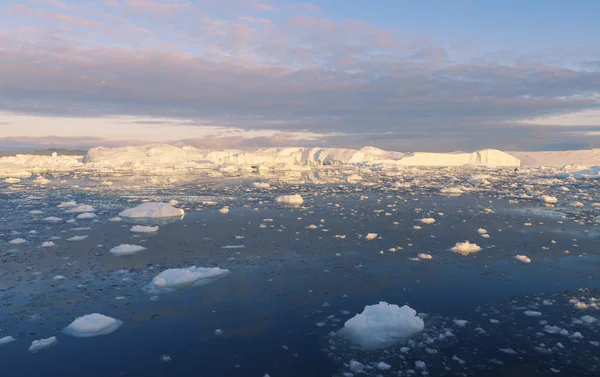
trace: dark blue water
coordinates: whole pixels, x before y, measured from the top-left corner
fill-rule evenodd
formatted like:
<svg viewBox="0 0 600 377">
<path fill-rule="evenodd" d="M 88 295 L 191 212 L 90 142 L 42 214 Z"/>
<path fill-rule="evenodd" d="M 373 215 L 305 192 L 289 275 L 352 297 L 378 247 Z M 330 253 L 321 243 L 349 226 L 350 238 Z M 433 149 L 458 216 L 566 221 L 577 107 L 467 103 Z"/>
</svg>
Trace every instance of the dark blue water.
<svg viewBox="0 0 600 377">
<path fill-rule="evenodd" d="M 537 322 L 523 323 L 512 298 L 527 305 L 543 295 L 565 292 L 547 315 L 557 321 L 570 321 L 576 314 L 567 298 L 580 288 L 600 289 L 598 239 L 589 232 L 597 226 L 592 222 L 582 225 L 569 220 L 594 218 L 595 213 L 568 209 L 555 217 L 515 211 L 508 201 L 490 196 L 389 195 L 365 190 L 368 199 L 331 189 L 305 189 L 306 209 L 292 208 L 258 202 L 272 199 L 273 193 L 249 193 L 231 188 L 216 207 L 203 205 L 194 197 L 215 195 L 222 191 L 195 191 L 190 187 L 175 193 L 157 193 L 166 198 L 177 198 L 190 208 L 182 220 L 161 223 L 159 233 L 132 237 L 131 222 L 112 223 L 107 220 L 131 205 L 124 194 L 71 192 L 78 202 L 95 205 L 99 221 L 52 225 L 26 213 L 31 209 L 44 208 L 44 216 L 63 213 L 54 208 L 69 191 L 49 192 L 44 205 L 10 198 L 4 202 L 2 228 L 4 242 L 18 236 L 10 233 L 19 230 L 30 242 L 15 247 L 2 243 L 0 265 L 0 336 L 13 335 L 17 342 L 0 347 L 1 376 L 152 376 L 322 376 L 341 375 L 351 357 L 390 362 L 394 369 L 374 372 L 391 377 L 415 361 L 390 350 L 366 354 L 339 346 L 331 351 L 329 333 L 339 330 L 347 319 L 379 300 L 409 306 L 430 315 L 431 331 L 443 331 L 454 317 L 478 321 L 482 312 L 494 312 L 505 320 L 502 331 L 481 341 L 471 332 L 455 329 L 455 340 L 438 345 L 436 354 L 418 353 L 419 358 L 427 357 L 431 375 L 554 375 L 548 365 L 561 365 L 561 371 L 584 376 L 594 375 L 591 358 L 570 362 L 532 351 Z M 154 303 L 141 288 L 163 269 L 191 265 L 228 268 L 232 274 L 209 285 L 163 295 Z M 125 321 L 122 327 L 111 335 L 83 339 L 70 338 L 59 331 L 76 317 L 96 311 Z M 115 257 L 107 249 L 122 243 L 139 243 L 149 249 L 133 256 Z M 30 341 L 54 335 L 60 340 L 56 346 L 36 354 L 27 353 Z M 448 250 L 458 241 L 476 242 L 483 250 L 471 256 L 460 256 Z M 497 348 L 507 347 L 507 341 L 526 350 L 518 357 L 506 358 Z M 469 358 L 468 368 L 444 367 L 455 353 Z M 40 250 L 38 246 L 53 234 L 63 237 L 52 250 Z M 533 260 L 529 265 L 513 261 L 515 254 L 525 254 Z M 63 239 L 76 234 L 90 235 L 85 241 L 67 242 Z M 580 354 L 593 353 L 593 344 L 578 344 Z M 433 260 L 411 261 L 419 253 L 430 253 Z M 434 216 L 436 223 L 428 225 L 415 220 Z M 380 238 L 368 242 L 361 236 L 376 232 Z M 63 283 L 50 281 L 57 273 L 68 277 Z M 485 240 L 476 231 L 484 227 L 491 236 Z M 231 205 L 228 215 L 216 211 L 224 205 Z M 244 244 L 244 249 L 222 249 L 235 244 Z M 88 231 L 71 231 L 75 226 L 93 228 Z M 170 362 L 160 362 L 163 353 L 173 358 Z M 593 337 L 599 329 L 592 327 L 586 333 Z M 517 206 L 534 208 L 538 204 L 523 203 Z M 501 357 L 502 365 L 488 361 Z M 322 227 L 307 230 L 311 223 Z M 326 326 L 314 325 L 325 320 Z"/>
</svg>

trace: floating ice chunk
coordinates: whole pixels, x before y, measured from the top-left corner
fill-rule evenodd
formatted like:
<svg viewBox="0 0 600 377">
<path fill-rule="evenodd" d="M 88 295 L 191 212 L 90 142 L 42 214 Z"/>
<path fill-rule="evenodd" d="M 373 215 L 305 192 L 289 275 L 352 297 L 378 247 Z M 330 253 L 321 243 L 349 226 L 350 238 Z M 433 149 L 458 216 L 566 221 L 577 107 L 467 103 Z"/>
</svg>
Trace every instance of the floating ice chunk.
<svg viewBox="0 0 600 377">
<path fill-rule="evenodd" d="M 293 194 L 295 195 L 285 195 L 277 197 L 276 200 L 277 203 L 293 205 L 302 205 L 304 201 L 302 197 L 297 194 Z"/>
<path fill-rule="evenodd" d="M 41 244 L 41 247 L 45 248 L 47 247 L 51 247 L 55 246 L 55 243 L 51 241 L 46 241 Z"/>
<path fill-rule="evenodd" d="M 170 356 L 163 354 L 160 359 L 161 362 L 169 362 L 173 359 Z"/>
<path fill-rule="evenodd" d="M 57 275 L 52 278 L 53 281 L 61 281 L 66 279 L 66 277 L 62 275 Z"/>
<path fill-rule="evenodd" d="M 435 222 L 435 219 L 433 218 L 423 218 L 419 220 L 421 223 L 426 224 L 431 224 Z"/>
<path fill-rule="evenodd" d="M 1 338 L 0 339 L 0 346 L 13 342 L 16 340 L 14 337 L 10 336 L 6 336 Z"/>
<path fill-rule="evenodd" d="M 156 218 L 175 217 L 179 217 L 184 215 L 184 209 L 176 208 L 166 203 L 157 203 L 147 202 L 139 205 L 133 208 L 127 209 L 119 213 L 119 216 L 123 217 L 136 218 Z"/>
<path fill-rule="evenodd" d="M 219 210 L 220 213 L 225 214 L 229 213 L 229 207 L 225 206 L 226 207 L 223 207 L 220 209 Z"/>
<path fill-rule="evenodd" d="M 93 212 L 94 210 L 93 206 L 89 205 L 79 205 L 79 206 L 72 208 L 71 209 L 66 211 L 68 213 L 76 213 Z"/>
<path fill-rule="evenodd" d="M 52 222 L 59 222 L 63 221 L 63 219 L 58 217 L 52 216 L 42 219 L 45 221 Z"/>
<path fill-rule="evenodd" d="M 468 322 L 467 320 L 453 320 L 454 324 L 460 327 L 465 327 Z"/>
<path fill-rule="evenodd" d="M 365 365 L 355 360 L 350 360 L 349 365 L 349 369 L 355 372 L 361 372 L 365 369 Z"/>
<path fill-rule="evenodd" d="M 97 313 L 91 313 L 77 318 L 69 325 L 62 330 L 62 333 L 76 337 L 89 337 L 110 334 L 119 328 L 123 323 L 122 321 Z"/>
<path fill-rule="evenodd" d="M 268 183 L 262 182 L 253 182 L 251 186 L 255 188 L 262 189 L 266 189 L 271 187 L 272 186 Z"/>
<path fill-rule="evenodd" d="M 386 363 L 382 361 L 379 361 L 381 362 L 377 363 L 376 368 L 380 370 L 389 370 L 391 367 L 391 365 Z"/>
<path fill-rule="evenodd" d="M 28 214 L 37 215 L 44 213 L 40 210 L 33 210 L 28 212 L 30 213 Z"/>
<path fill-rule="evenodd" d="M 150 233 L 157 232 L 159 228 L 159 226 L 152 226 L 134 225 L 130 230 L 131 232 L 144 233 Z"/>
<path fill-rule="evenodd" d="M 523 263 L 527 264 L 531 262 L 531 259 L 528 257 L 524 255 L 516 255 L 514 258 L 514 259 Z"/>
<path fill-rule="evenodd" d="M 417 255 L 417 258 L 421 260 L 429 260 L 433 258 L 430 254 L 421 253 Z"/>
<path fill-rule="evenodd" d="M 574 207 L 584 207 L 584 204 L 580 202 L 571 202 L 569 205 L 569 206 Z"/>
<path fill-rule="evenodd" d="M 537 311 L 524 311 L 524 314 L 527 316 L 533 317 L 537 317 L 542 315 L 542 313 Z"/>
<path fill-rule="evenodd" d="M 168 269 L 155 276 L 147 288 L 151 292 L 169 292 L 194 286 L 199 286 L 211 283 L 212 282 L 229 274 L 229 270 L 216 267 L 212 268 L 207 268 L 193 266 L 186 268 L 182 268 Z"/>
<path fill-rule="evenodd" d="M 426 369 L 426 363 L 422 361 L 418 360 L 419 361 L 415 361 L 415 368 L 418 369 L 422 370 Z"/>
<path fill-rule="evenodd" d="M 29 352 L 34 353 L 41 351 L 50 347 L 54 345 L 58 342 L 56 337 L 54 336 L 47 338 L 38 340 L 34 340 L 29 348 Z"/>
<path fill-rule="evenodd" d="M 589 315 L 585 315 L 580 318 L 584 323 L 590 324 L 595 322 L 598 320 L 594 317 Z"/>
<path fill-rule="evenodd" d="M 111 254 L 119 256 L 127 255 L 131 255 L 143 250 L 146 250 L 146 248 L 142 246 L 137 245 L 125 244 L 121 244 L 121 245 L 111 248 L 109 251 Z"/>
<path fill-rule="evenodd" d="M 542 202 L 549 204 L 554 204 L 558 202 L 558 200 L 556 197 L 547 195 L 545 195 L 539 198 Z"/>
<path fill-rule="evenodd" d="M 480 235 L 487 234 L 487 230 L 482 228 L 479 228 L 477 231 Z"/>
<path fill-rule="evenodd" d="M 461 189 L 456 187 L 453 187 L 449 188 L 444 188 L 440 190 L 440 193 L 448 195 L 460 195 L 464 193 L 465 192 Z"/>
<path fill-rule="evenodd" d="M 366 239 L 364 240 L 370 240 L 368 241 L 376 239 L 378 235 L 377 233 L 368 233 L 364 238 Z"/>
<path fill-rule="evenodd" d="M 219 329 L 216 329 L 215 331 L 215 335 L 219 336 L 223 334 L 223 330 Z"/>
<path fill-rule="evenodd" d="M 23 244 L 27 242 L 25 239 L 20 238 L 17 238 L 10 240 L 8 243 L 12 245 L 16 245 Z"/>
<path fill-rule="evenodd" d="M 5 181 L 3 182 L 8 183 L 19 183 L 21 180 L 18 178 L 7 178 L 3 180 Z"/>
<path fill-rule="evenodd" d="M 76 207 L 79 205 L 74 201 L 69 201 L 65 202 L 61 202 L 57 207 L 58 208 L 65 208 Z"/>
<path fill-rule="evenodd" d="M 88 237 L 87 235 L 84 235 L 80 236 L 74 236 L 65 240 L 70 241 L 72 242 L 75 241 L 81 241 L 87 239 Z"/>
<path fill-rule="evenodd" d="M 481 247 L 474 243 L 472 244 L 468 242 L 470 241 L 466 241 L 464 242 L 457 242 L 454 247 L 453 246 L 451 250 L 456 253 L 463 255 L 468 255 L 474 253 L 475 253 L 481 250 Z"/>
<path fill-rule="evenodd" d="M 245 245 L 225 245 L 227 246 L 223 246 L 222 249 L 232 249 L 245 248 Z"/>
<path fill-rule="evenodd" d="M 75 217 L 80 220 L 85 219 L 92 219 L 97 217 L 97 215 L 95 213 L 91 212 L 86 212 L 79 215 Z"/>
<path fill-rule="evenodd" d="M 374 349 L 388 346 L 405 341 L 411 336 L 423 330 L 424 326 L 423 320 L 416 316 L 416 311 L 408 306 L 401 307 L 385 302 L 380 302 L 379 304 L 366 306 L 361 314 L 358 314 L 346 321 L 342 329 L 338 331 L 338 334 L 345 337 L 354 343 L 366 349 Z"/>
<path fill-rule="evenodd" d="M 500 350 L 500 351 L 508 354 L 515 355 L 518 353 L 511 348 L 503 348 L 498 350 Z"/>
<path fill-rule="evenodd" d="M 123 220 L 119 217 L 114 217 L 110 219 L 109 220 L 109 221 L 114 222 L 119 222 Z"/>
<path fill-rule="evenodd" d="M 306 229 L 317 229 L 318 227 L 317 225 L 313 224 L 306 226 Z"/>
</svg>

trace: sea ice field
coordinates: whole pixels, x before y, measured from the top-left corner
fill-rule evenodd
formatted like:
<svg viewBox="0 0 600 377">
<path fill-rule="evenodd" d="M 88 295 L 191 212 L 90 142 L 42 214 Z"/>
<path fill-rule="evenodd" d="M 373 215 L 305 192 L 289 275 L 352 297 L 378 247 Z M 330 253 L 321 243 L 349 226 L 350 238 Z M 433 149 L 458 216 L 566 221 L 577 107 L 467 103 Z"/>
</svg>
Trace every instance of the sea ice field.
<svg viewBox="0 0 600 377">
<path fill-rule="evenodd" d="M 317 376 L 600 376 L 600 197 L 600 181 L 571 169 L 482 166 L 433 167 L 319 166 L 295 170 L 231 169 L 161 173 L 141 170 L 49 169 L 0 180 L 0 362 L 1 376 L 205 376 Z"/>
</svg>

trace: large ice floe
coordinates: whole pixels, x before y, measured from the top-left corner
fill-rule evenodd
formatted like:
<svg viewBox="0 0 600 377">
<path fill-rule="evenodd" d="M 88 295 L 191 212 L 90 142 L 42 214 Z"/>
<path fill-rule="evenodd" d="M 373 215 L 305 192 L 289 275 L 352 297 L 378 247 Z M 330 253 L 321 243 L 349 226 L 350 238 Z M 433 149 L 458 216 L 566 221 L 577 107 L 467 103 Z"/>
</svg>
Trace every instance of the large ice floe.
<svg viewBox="0 0 600 377">
<path fill-rule="evenodd" d="M 130 255 L 134 254 L 138 252 L 147 249 L 144 247 L 139 245 L 125 244 L 121 244 L 121 245 L 111 248 L 109 251 L 111 254 L 119 256 Z"/>
<path fill-rule="evenodd" d="M 62 330 L 62 333 L 76 337 L 90 337 L 110 334 L 119 328 L 123 323 L 122 321 L 97 313 L 91 313 L 77 318 L 70 324 Z"/>
<path fill-rule="evenodd" d="M 231 272 L 227 269 L 222 269 L 218 267 L 210 268 L 192 266 L 187 268 L 173 268 L 165 270 L 153 278 L 149 285 L 145 288 L 150 292 L 156 293 L 161 292 L 170 292 L 186 288 L 205 285 L 223 277 L 228 275 Z"/>
<path fill-rule="evenodd" d="M 176 208 L 167 203 L 155 203 L 149 202 L 147 203 L 143 203 L 133 208 L 127 209 L 120 212 L 119 215 L 121 217 L 136 218 L 159 218 L 176 217 L 180 217 L 184 215 L 184 209 Z"/>
<path fill-rule="evenodd" d="M 406 305 L 401 307 L 381 301 L 378 304 L 365 306 L 363 312 L 358 314 L 346 321 L 343 328 L 337 332 L 337 335 L 344 337 L 353 343 L 365 349 L 373 349 L 385 347 L 406 341 L 412 336 L 424 329 L 424 321 L 418 317 L 415 310 Z"/>
<path fill-rule="evenodd" d="M 276 198 L 276 202 L 278 203 L 292 205 L 302 205 L 304 202 L 303 198 L 299 195 L 297 194 L 293 194 L 295 195 L 283 195 Z"/>
</svg>

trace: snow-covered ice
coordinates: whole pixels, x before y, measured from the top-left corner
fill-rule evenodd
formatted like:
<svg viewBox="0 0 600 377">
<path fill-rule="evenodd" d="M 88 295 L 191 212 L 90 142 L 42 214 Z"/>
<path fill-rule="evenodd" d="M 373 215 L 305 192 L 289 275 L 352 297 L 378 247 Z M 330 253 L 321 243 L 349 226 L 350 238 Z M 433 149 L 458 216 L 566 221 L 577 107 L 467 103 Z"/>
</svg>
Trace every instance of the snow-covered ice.
<svg viewBox="0 0 600 377">
<path fill-rule="evenodd" d="M 13 342 L 16 340 L 14 337 L 10 336 L 5 336 L 1 338 L 0 339 L 0 346 Z"/>
<path fill-rule="evenodd" d="M 68 213 L 78 213 L 93 212 L 95 209 L 90 205 L 79 205 L 77 206 L 72 208 L 66 211 Z"/>
<path fill-rule="evenodd" d="M 457 242 L 454 247 L 453 246 L 451 250 L 456 253 L 463 255 L 468 255 L 474 253 L 475 253 L 481 250 L 481 247 L 476 244 L 472 244 L 468 241 L 464 241 L 466 242 Z"/>
<path fill-rule="evenodd" d="M 91 313 L 77 318 L 70 324 L 61 331 L 64 333 L 76 337 L 89 337 L 110 334 L 119 328 L 123 322 L 119 320 L 97 313 Z"/>
<path fill-rule="evenodd" d="M 295 195 L 283 195 L 276 198 L 276 202 L 279 203 L 283 204 L 296 205 L 298 206 L 303 204 L 304 203 L 304 199 L 299 195 L 297 194 L 293 194 Z"/>
<path fill-rule="evenodd" d="M 57 338 L 54 336 L 51 337 L 37 340 L 33 341 L 30 346 L 28 350 L 32 353 L 36 353 L 45 349 L 49 348 L 54 345 L 58 342 Z"/>
<path fill-rule="evenodd" d="M 531 262 L 531 259 L 525 255 L 516 255 L 514 258 L 514 259 L 523 263 L 527 264 Z"/>
<path fill-rule="evenodd" d="M 187 268 L 174 268 L 165 270 L 153 278 L 148 288 L 150 292 L 168 292 L 185 288 L 204 285 L 212 282 L 229 274 L 229 270 L 216 267 L 212 268 L 207 268 L 192 266 Z"/>
<path fill-rule="evenodd" d="M 158 231 L 159 227 L 160 226 L 152 226 L 134 225 L 130 230 L 131 232 L 144 233 L 153 233 Z"/>
<path fill-rule="evenodd" d="M 109 251 L 111 254 L 119 256 L 127 255 L 131 255 L 143 250 L 146 250 L 146 248 L 142 246 L 129 244 L 121 244 L 121 245 L 111 248 Z"/>
<path fill-rule="evenodd" d="M 143 203 L 133 208 L 127 209 L 119 213 L 119 217 L 140 218 L 156 218 L 179 217 L 184 215 L 184 209 L 176 208 L 167 203 L 147 202 L 148 203 Z"/>
<path fill-rule="evenodd" d="M 95 213 L 91 212 L 86 212 L 79 214 L 79 215 L 75 217 L 80 220 L 87 219 L 93 219 L 97 217 L 97 216 Z"/>
<path fill-rule="evenodd" d="M 423 330 L 424 326 L 423 320 L 417 316 L 415 310 L 407 306 L 398 307 L 400 306 L 381 301 L 379 304 L 365 306 L 363 312 L 346 321 L 343 328 L 338 331 L 338 335 L 345 337 L 349 340 L 365 349 L 372 349 L 385 347 L 408 340 L 411 336 Z"/>
</svg>

